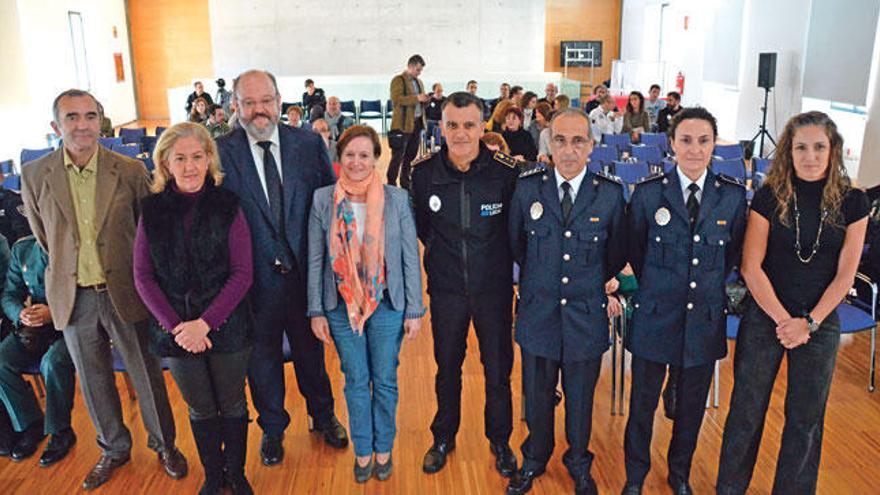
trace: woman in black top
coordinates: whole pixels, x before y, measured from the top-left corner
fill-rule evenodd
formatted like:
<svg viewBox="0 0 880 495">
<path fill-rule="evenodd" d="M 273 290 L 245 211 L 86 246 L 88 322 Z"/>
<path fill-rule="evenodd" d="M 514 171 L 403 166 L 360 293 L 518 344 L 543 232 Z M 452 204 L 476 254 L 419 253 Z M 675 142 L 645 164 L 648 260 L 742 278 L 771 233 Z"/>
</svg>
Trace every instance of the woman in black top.
<svg viewBox="0 0 880 495">
<path fill-rule="evenodd" d="M 530 133 L 522 128 L 523 118 L 523 113 L 521 109 L 515 106 L 511 106 L 506 112 L 504 118 L 504 129 L 501 134 L 508 145 L 510 149 L 510 154 L 516 158 L 529 161 L 535 161 L 537 156 L 537 148 L 535 145 Z"/>
<path fill-rule="evenodd" d="M 867 223 L 868 205 L 864 192 L 851 186 L 842 159 L 842 139 L 833 121 L 822 112 L 809 112 L 792 117 L 782 133 L 772 167 L 764 186 L 756 193 L 747 227 L 741 271 L 752 296 L 739 328 L 734 361 L 734 385 L 729 414 L 725 425 L 717 485 L 718 494 L 742 494 L 748 489 L 760 444 L 766 412 L 782 356 L 787 355 L 788 377 L 785 404 L 785 422 L 777 463 L 773 494 L 815 494 L 822 439 L 824 415 L 840 337 L 840 325 L 835 309 L 852 286 L 863 245 Z"/>
</svg>

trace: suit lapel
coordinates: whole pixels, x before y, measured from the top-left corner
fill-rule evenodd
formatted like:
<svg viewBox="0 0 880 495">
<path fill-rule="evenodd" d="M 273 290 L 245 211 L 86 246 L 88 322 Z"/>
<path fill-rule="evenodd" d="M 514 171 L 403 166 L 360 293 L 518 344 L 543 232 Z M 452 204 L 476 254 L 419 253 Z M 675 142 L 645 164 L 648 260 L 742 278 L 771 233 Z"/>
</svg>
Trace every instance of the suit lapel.
<svg viewBox="0 0 880 495">
<path fill-rule="evenodd" d="M 721 194 L 719 194 L 717 184 L 717 176 L 710 171 L 707 171 L 707 175 L 705 180 L 700 203 L 700 207 L 697 221 L 695 227 L 695 231 L 700 228 L 701 223 L 710 215 L 712 211 L 717 205 L 721 198 Z"/>
<path fill-rule="evenodd" d="M 283 194 L 283 204 L 286 211 L 284 217 L 286 220 L 291 211 L 290 209 L 294 201 L 298 176 L 298 168 L 297 157 L 303 156 L 300 150 L 300 146 L 299 142 L 290 130 L 279 125 L 279 140 L 282 172 Z"/>
<path fill-rule="evenodd" d="M 64 163 L 63 149 L 58 155 L 58 159 L 53 165 L 46 177 L 46 180 L 52 192 L 52 196 L 58 204 L 60 210 L 65 219 L 69 223 L 76 223 L 76 218 L 71 193 L 69 181 Z M 72 229 L 77 237 L 78 237 L 78 229 Z"/>
<path fill-rule="evenodd" d="M 96 232 L 99 232 L 105 220 L 117 186 L 119 178 L 118 164 L 115 159 L 104 150 L 103 147 L 99 147 L 98 164 L 96 178 L 95 213 L 95 222 Z"/>
<path fill-rule="evenodd" d="M 259 205 L 260 210 L 268 223 L 274 227 L 274 223 L 273 218 L 269 210 L 268 200 L 258 176 L 255 163 L 250 148 L 249 142 L 245 131 L 240 129 L 238 139 L 232 142 L 236 145 L 234 149 L 235 164 L 241 177 L 245 187 L 251 195 L 253 200 Z"/>
<path fill-rule="evenodd" d="M 555 173 L 551 167 L 546 174 L 547 180 L 542 180 L 541 194 L 545 209 L 546 209 L 553 213 L 561 226 L 563 223 L 563 218 L 560 201 L 558 194 L 558 187 L 556 183 Z"/>
<path fill-rule="evenodd" d="M 575 201 L 569 216 L 569 224 L 573 223 L 578 216 L 585 211 L 588 205 L 592 204 L 596 185 L 593 181 L 597 180 L 593 178 L 591 173 L 585 171 L 585 175 L 581 182 L 579 189 L 575 198 Z"/>
<path fill-rule="evenodd" d="M 664 188 L 664 196 L 671 209 L 682 218 L 686 225 L 690 225 L 690 221 L 681 189 L 681 184 L 676 170 L 674 169 L 666 175 L 667 182 Z"/>
</svg>

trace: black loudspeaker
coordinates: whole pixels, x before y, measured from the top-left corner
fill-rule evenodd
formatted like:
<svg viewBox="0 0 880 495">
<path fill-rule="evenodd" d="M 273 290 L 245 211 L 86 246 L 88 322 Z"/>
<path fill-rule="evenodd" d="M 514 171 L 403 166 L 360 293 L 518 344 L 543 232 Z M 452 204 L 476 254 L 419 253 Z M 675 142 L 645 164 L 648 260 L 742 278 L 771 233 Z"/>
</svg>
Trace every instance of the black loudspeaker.
<svg viewBox="0 0 880 495">
<path fill-rule="evenodd" d="M 759 60 L 758 87 L 770 90 L 775 86 L 775 78 L 777 53 L 759 53 Z"/>
</svg>

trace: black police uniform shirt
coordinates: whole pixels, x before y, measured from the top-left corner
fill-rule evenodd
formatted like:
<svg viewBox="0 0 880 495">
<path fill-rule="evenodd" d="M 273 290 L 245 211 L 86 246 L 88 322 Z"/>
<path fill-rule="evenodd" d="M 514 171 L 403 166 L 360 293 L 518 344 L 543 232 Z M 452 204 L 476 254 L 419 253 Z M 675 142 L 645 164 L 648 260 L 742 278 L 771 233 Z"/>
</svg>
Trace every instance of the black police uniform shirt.
<svg viewBox="0 0 880 495">
<path fill-rule="evenodd" d="M 634 299 L 633 321 L 625 345 L 635 355 L 647 360 L 689 367 L 710 363 L 727 355 L 725 278 L 739 262 L 746 223 L 746 202 L 744 186 L 736 179 L 707 170 L 700 193 L 699 215 L 692 231 L 685 199 L 686 184 L 690 182 L 676 168 L 666 174 L 649 177 L 637 185 L 632 196 L 628 223 L 630 263 L 639 281 L 639 290 Z"/>
<path fill-rule="evenodd" d="M 799 316 L 815 307 L 837 273 L 840 252 L 843 246 L 847 226 L 868 216 L 868 204 L 865 192 L 851 187 L 846 192 L 839 212 L 827 212 L 834 217 L 834 225 L 824 224 L 815 256 L 806 265 L 798 259 L 795 247 L 796 235 L 793 204 L 789 206 L 789 221 L 787 226 L 781 223 L 777 209 L 779 204 L 771 188 L 762 186 L 756 193 L 751 205 L 752 211 L 767 219 L 770 224 L 765 257 L 762 266 L 783 306 L 790 315 Z M 822 193 L 827 179 L 809 182 L 794 178 L 793 183 L 798 202 L 800 233 L 801 256 L 806 259 L 812 252 L 816 239 L 822 211 L 820 206 Z"/>
<path fill-rule="evenodd" d="M 515 334 L 516 342 L 530 354 L 562 362 L 578 362 L 598 358 L 609 346 L 605 283 L 622 269 L 626 261 L 625 203 L 621 184 L 612 179 L 586 170 L 571 180 L 573 205 L 566 224 L 563 220 L 561 183 L 565 180 L 552 168 L 538 165 L 522 174 L 513 197 L 510 216 L 510 235 L 514 256 L 520 266 L 520 301 L 518 305 Z"/>
<path fill-rule="evenodd" d="M 0 187 L 0 232 L 11 244 L 24 237 L 31 234 L 30 228 L 26 218 L 23 212 L 23 201 L 19 192 Z"/>
<path fill-rule="evenodd" d="M 515 161 L 506 154 L 492 152 L 481 142 L 479 155 L 471 164 L 467 172 L 461 172 L 448 160 L 448 147 L 444 144 L 439 152 L 413 164 L 411 187 L 416 216 L 417 233 L 424 246 L 424 264 L 428 279 L 427 290 L 430 295 L 438 291 L 463 295 L 496 294 L 507 297 L 512 293 L 512 281 L 513 265 L 507 234 L 508 209 L 519 171 Z"/>
</svg>

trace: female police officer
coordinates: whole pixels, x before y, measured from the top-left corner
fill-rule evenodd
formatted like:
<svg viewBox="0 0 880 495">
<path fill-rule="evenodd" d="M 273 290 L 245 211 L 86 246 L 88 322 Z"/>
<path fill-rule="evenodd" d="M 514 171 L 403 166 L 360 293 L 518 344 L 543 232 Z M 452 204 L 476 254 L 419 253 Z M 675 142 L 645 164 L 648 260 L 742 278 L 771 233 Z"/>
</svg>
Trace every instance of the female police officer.
<svg viewBox="0 0 880 495">
<path fill-rule="evenodd" d="M 632 198 L 629 222 L 629 259 L 639 281 L 639 294 L 635 297 L 633 327 L 625 345 L 633 353 L 632 368 L 631 410 L 625 432 L 626 494 L 641 494 L 641 485 L 650 468 L 650 447 L 653 421 L 667 364 L 678 367 L 678 394 L 672 437 L 668 451 L 669 483 L 675 494 L 691 494 L 688 478 L 715 362 L 726 354 L 725 278 L 738 260 L 745 226 L 746 203 L 743 186 L 734 179 L 708 170 L 717 133 L 716 119 L 703 108 L 688 108 L 678 114 L 670 127 L 670 141 L 677 160 L 675 169 L 666 174 L 650 178 L 637 185 Z"/>
</svg>

